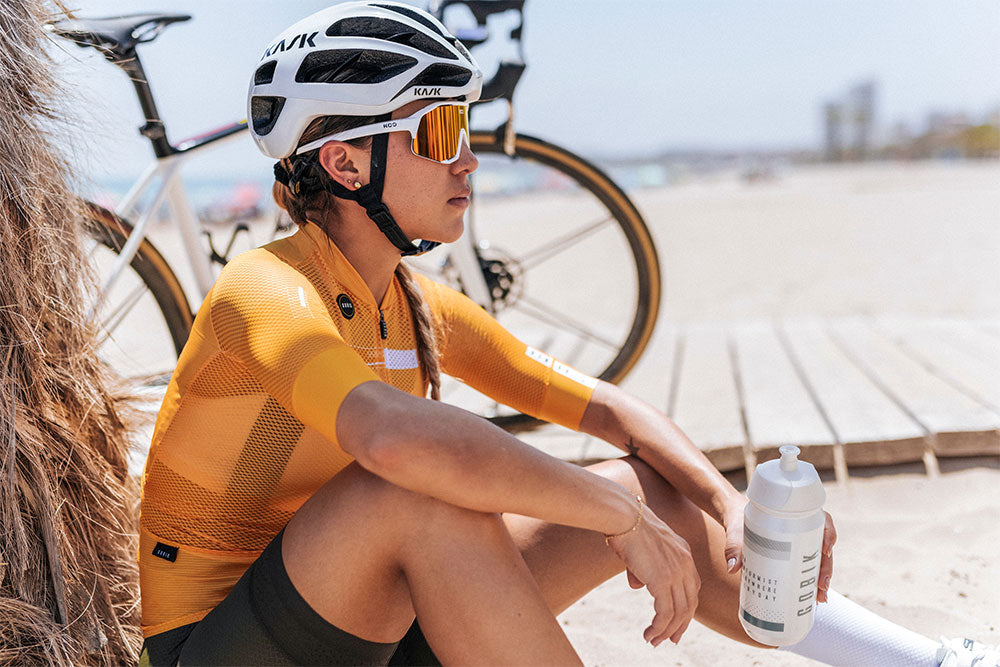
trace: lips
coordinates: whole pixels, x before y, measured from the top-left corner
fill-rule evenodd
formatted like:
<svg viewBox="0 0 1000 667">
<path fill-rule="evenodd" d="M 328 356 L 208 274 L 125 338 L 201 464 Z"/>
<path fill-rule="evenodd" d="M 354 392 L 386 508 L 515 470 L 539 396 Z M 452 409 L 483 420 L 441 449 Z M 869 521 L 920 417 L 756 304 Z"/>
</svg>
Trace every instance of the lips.
<svg viewBox="0 0 1000 667">
<path fill-rule="evenodd" d="M 453 197 L 448 200 L 448 203 L 452 204 L 461 205 L 467 205 L 469 202 L 469 198 L 471 194 L 471 189 L 466 189 L 460 194 Z"/>
</svg>

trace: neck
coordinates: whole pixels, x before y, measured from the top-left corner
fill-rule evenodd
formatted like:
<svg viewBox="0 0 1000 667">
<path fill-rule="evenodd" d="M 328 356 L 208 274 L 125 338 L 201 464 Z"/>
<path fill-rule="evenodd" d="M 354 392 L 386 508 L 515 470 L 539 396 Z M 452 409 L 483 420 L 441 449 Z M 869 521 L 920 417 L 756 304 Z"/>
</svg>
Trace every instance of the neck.
<svg viewBox="0 0 1000 667">
<path fill-rule="evenodd" d="M 378 229 L 372 221 L 365 216 L 363 220 L 353 221 L 345 221 L 336 225 L 325 225 L 326 232 L 365 282 L 372 294 L 377 304 L 381 304 L 397 266 L 401 259 L 400 253 Z"/>
</svg>

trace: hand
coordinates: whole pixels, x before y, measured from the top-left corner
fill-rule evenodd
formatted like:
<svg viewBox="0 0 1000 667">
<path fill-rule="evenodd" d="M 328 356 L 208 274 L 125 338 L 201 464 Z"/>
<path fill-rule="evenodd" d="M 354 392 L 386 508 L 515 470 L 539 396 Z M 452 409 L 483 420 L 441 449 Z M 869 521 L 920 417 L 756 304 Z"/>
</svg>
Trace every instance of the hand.
<svg viewBox="0 0 1000 667">
<path fill-rule="evenodd" d="M 695 566 L 688 543 L 661 520 L 648 507 L 642 506 L 643 520 L 638 530 L 608 539 L 609 544 L 625 562 L 630 586 L 635 589 L 645 586 L 654 599 L 654 618 L 643 634 L 645 640 L 656 647 L 667 637 L 676 644 L 689 626 L 697 607 L 701 580 Z"/>
<path fill-rule="evenodd" d="M 744 510 L 747 500 L 743 498 L 732 501 L 727 508 L 724 519 L 724 526 L 726 533 L 725 557 L 727 562 L 727 570 L 731 573 L 736 573 L 741 567 L 742 561 L 743 528 Z M 825 526 L 821 549 L 821 562 L 818 580 L 817 602 L 826 602 L 833 570 L 833 547 L 837 539 L 837 535 L 831 515 L 825 511 Z"/>
<path fill-rule="evenodd" d="M 828 597 L 828 593 L 833 570 L 833 547 L 837 539 L 837 533 L 831 515 L 825 511 L 825 526 L 821 550 L 822 552 L 820 569 L 818 583 L 817 602 L 826 602 Z"/>
</svg>

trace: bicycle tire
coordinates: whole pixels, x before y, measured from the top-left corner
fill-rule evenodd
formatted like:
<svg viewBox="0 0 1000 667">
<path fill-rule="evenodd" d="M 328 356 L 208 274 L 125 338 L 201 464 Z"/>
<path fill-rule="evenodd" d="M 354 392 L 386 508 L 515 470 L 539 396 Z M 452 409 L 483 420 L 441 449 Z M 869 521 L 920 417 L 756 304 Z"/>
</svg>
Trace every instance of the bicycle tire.
<svg viewBox="0 0 1000 667">
<path fill-rule="evenodd" d="M 635 266 L 638 291 L 635 313 L 626 339 L 611 362 L 597 375 L 601 380 L 616 383 L 623 379 L 638 361 L 653 334 L 662 295 L 662 281 L 657 253 L 652 237 L 638 209 L 619 186 L 601 170 L 584 159 L 554 144 L 532 136 L 518 133 L 515 138 L 512 159 L 536 162 L 562 173 L 600 201 L 617 224 L 627 240 Z M 493 132 L 473 131 L 470 137 L 471 148 L 476 155 L 504 154 L 504 126 Z M 521 432 L 531 430 L 543 424 L 541 420 L 522 414 L 491 416 L 492 422 L 511 432 Z"/>
<path fill-rule="evenodd" d="M 172 344 L 175 358 L 179 355 L 189 336 L 194 317 L 181 284 L 165 259 L 148 239 L 143 239 L 129 265 L 155 300 L 157 308 L 162 316 Z M 87 202 L 88 216 L 85 222 L 86 231 L 92 240 L 96 241 L 113 253 L 118 254 L 132 232 L 132 225 L 105 208 L 89 202 Z"/>
</svg>

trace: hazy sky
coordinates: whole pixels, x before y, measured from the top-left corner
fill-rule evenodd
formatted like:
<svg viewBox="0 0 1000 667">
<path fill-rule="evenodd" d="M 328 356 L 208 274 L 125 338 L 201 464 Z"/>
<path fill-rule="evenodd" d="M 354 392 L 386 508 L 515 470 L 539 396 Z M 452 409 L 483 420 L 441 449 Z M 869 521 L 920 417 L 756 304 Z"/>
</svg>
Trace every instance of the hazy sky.
<svg viewBox="0 0 1000 667">
<path fill-rule="evenodd" d="M 525 44 L 528 69 L 518 89 L 517 127 L 588 155 L 649 153 L 670 148 L 816 148 L 822 138 L 821 104 L 845 94 L 854 84 L 869 78 L 878 82 L 877 121 L 882 128 L 903 119 L 918 131 L 930 110 L 964 111 L 978 117 L 1000 106 L 1000 1 L 987 0 L 527 0 Z M 175 140 L 244 117 L 248 79 L 270 39 L 289 24 L 329 4 L 323 1 L 267 2 L 260 0 L 130 0 L 127 12 L 164 11 L 193 14 L 195 20 L 172 26 L 140 51 L 171 138 Z M 124 73 L 70 44 L 58 58 L 77 99 L 74 104 L 91 139 L 74 147 L 83 159 L 116 164 L 107 174 L 133 174 L 152 157 L 148 145 L 134 132 L 142 119 Z M 192 168 L 197 173 L 248 175 L 268 170 L 267 159 L 257 158 L 248 135 Z M 121 14 L 122 0 L 75 0 L 80 17 Z"/>
</svg>

